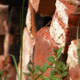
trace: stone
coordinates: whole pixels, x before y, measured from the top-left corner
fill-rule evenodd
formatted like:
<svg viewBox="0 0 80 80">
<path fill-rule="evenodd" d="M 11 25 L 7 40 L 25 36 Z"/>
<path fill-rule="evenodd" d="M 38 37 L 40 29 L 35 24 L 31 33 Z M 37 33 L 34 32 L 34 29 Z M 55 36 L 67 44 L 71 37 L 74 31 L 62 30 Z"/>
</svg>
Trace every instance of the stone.
<svg viewBox="0 0 80 80">
<path fill-rule="evenodd" d="M 70 80 L 80 80 L 80 69 L 78 61 L 77 50 L 77 43 L 76 45 L 77 40 L 72 40 L 70 46 L 69 44 L 68 53 L 67 64 L 69 67 L 69 76 Z M 79 44 L 78 43 L 79 50 L 79 56 L 80 54 L 80 39 L 78 40 Z"/>
</svg>

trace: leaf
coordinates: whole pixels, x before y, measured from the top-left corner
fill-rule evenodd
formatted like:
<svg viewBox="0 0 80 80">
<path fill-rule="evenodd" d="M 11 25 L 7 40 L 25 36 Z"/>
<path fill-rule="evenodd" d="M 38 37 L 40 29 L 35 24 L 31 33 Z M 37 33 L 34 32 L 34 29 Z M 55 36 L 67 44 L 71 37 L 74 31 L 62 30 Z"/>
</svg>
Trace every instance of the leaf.
<svg viewBox="0 0 80 80">
<path fill-rule="evenodd" d="M 6 79 L 8 75 L 5 75 L 4 80 Z"/>
<path fill-rule="evenodd" d="M 62 53 L 61 53 L 59 54 L 58 55 L 58 59 L 61 57 Z"/>
<path fill-rule="evenodd" d="M 1 80 L 2 80 L 1 76 L 0 79 Z"/>
<path fill-rule="evenodd" d="M 57 54 L 61 53 L 62 49 L 62 47 L 58 49 Z"/>
<path fill-rule="evenodd" d="M 30 66 L 28 65 L 27 67 L 30 72 L 32 73 L 33 72 Z"/>
<path fill-rule="evenodd" d="M 57 53 L 57 50 L 53 49 L 54 52 Z"/>
<path fill-rule="evenodd" d="M 80 68 L 80 60 L 79 49 L 79 45 L 78 47 L 79 41 L 78 43 L 79 35 L 79 28 L 80 20 L 80 16 L 79 18 L 77 30 L 77 38 L 76 36 L 77 42 L 77 49 L 76 47 L 77 51 L 77 54 L 79 66 Z"/>
<path fill-rule="evenodd" d="M 62 74 L 63 77 L 67 76 L 68 72 L 67 71 Z"/>
<path fill-rule="evenodd" d="M 52 75 L 54 75 L 54 71 L 52 69 L 50 75 L 54 76 Z"/>
<path fill-rule="evenodd" d="M 49 64 L 48 68 L 56 68 L 54 67 L 50 65 Z"/>
<path fill-rule="evenodd" d="M 54 58 L 51 56 L 47 58 L 47 60 L 53 63 L 57 62 L 55 60 L 55 58 Z"/>
<path fill-rule="evenodd" d="M 68 66 L 64 64 L 64 63 L 60 61 L 59 64 L 59 69 L 63 72 L 67 70 Z"/>
<path fill-rule="evenodd" d="M 14 62 L 17 73 L 18 77 L 18 80 L 20 80 L 20 78 L 18 70 L 17 64 L 16 60 L 14 56 L 10 54 L 10 55 L 12 58 Z"/>
<path fill-rule="evenodd" d="M 42 80 L 51 80 L 47 78 L 48 77 L 43 76 Z"/>
<path fill-rule="evenodd" d="M 0 73 L 0 76 L 4 75 L 3 74 L 3 68 Z"/>
<path fill-rule="evenodd" d="M 43 66 L 42 71 L 43 74 L 47 69 L 48 66 L 46 62 Z"/>
<path fill-rule="evenodd" d="M 35 67 L 36 69 L 41 71 L 41 66 L 39 66 L 35 65 Z"/>
<path fill-rule="evenodd" d="M 31 74 L 27 73 L 22 73 L 28 76 L 31 76 Z"/>
<path fill-rule="evenodd" d="M 35 69 L 34 74 L 36 74 L 40 71 L 38 69 Z"/>
</svg>

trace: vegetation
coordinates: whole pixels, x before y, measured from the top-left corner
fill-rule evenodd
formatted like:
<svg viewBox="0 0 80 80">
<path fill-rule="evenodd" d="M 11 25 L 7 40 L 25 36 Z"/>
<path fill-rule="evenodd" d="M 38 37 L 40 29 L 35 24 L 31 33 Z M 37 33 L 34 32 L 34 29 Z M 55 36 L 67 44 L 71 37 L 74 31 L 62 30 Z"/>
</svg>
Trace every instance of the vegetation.
<svg viewBox="0 0 80 80">
<path fill-rule="evenodd" d="M 66 76 L 67 76 L 68 71 L 67 73 L 68 66 L 67 66 L 61 61 L 59 61 L 59 59 L 62 53 L 61 54 L 62 48 L 61 48 L 57 50 L 54 50 L 56 58 L 55 58 L 52 56 L 48 57 L 47 60 L 52 64 L 48 65 L 46 62 L 43 66 L 43 67 L 35 65 L 33 71 L 32 69 L 28 64 L 28 67 L 27 67 L 30 72 L 31 73 L 23 73 L 26 75 L 31 77 L 31 80 L 38 80 L 36 79 L 41 78 L 43 80 L 61 80 Z M 51 72 L 48 78 L 44 76 L 45 71 L 49 68 L 52 68 Z M 55 67 L 53 65 L 54 63 Z M 53 55 L 54 55 L 54 54 L 53 53 Z M 39 73 L 40 73 L 40 74 L 39 75 Z M 36 78 L 36 76 L 37 76 L 37 77 Z M 29 80 L 30 80 L 30 79 L 29 78 Z"/>
<path fill-rule="evenodd" d="M 24 5 L 25 0 L 23 0 L 22 12 L 21 25 L 21 59 L 20 63 L 21 61 L 20 72 L 20 76 L 19 74 L 17 65 L 15 57 L 13 55 L 9 55 L 13 58 L 17 73 L 18 77 L 18 80 L 22 80 L 22 74 L 24 74 L 28 76 L 29 76 L 29 80 L 32 80 L 30 79 L 35 80 L 36 80 L 40 78 L 43 80 L 62 80 L 66 75 L 67 77 L 68 71 L 67 72 L 68 67 L 69 66 L 67 66 L 61 61 L 59 61 L 59 59 L 62 53 L 61 54 L 62 48 L 60 48 L 57 50 L 55 50 L 53 49 L 55 53 L 56 58 L 53 57 L 54 54 L 46 59 L 50 62 L 50 65 L 49 65 L 46 63 L 44 63 L 43 67 L 36 65 L 34 65 L 34 69 L 33 69 L 28 65 L 27 67 L 29 71 L 29 73 L 22 73 L 22 58 L 23 46 L 22 48 L 23 44 L 22 41 L 23 43 L 23 19 Z M 79 65 L 80 67 L 80 59 L 79 50 L 78 43 L 79 45 L 78 39 L 78 35 L 79 25 L 80 19 L 79 19 L 77 31 L 77 53 Z M 44 72 L 45 73 L 47 69 L 50 69 L 48 68 L 52 68 L 51 72 L 49 76 L 49 77 L 44 76 Z M 2 78 L 4 70 L 4 66 L 6 59 L 5 59 L 3 64 L 3 68 L 0 73 L 0 80 L 2 80 Z M 5 75 L 4 80 L 7 78 L 7 75 Z M 56 66 L 53 66 L 54 65 Z"/>
<path fill-rule="evenodd" d="M 76 37 L 77 41 L 76 44 L 77 42 L 77 46 L 76 50 L 77 48 L 77 53 L 79 66 L 80 66 L 80 60 L 79 49 L 79 40 L 78 42 L 79 36 L 78 38 L 79 32 L 79 28 L 80 20 L 80 16 L 79 18 L 77 30 L 77 39 Z"/>
<path fill-rule="evenodd" d="M 4 79 L 2 79 L 2 78 L 4 71 L 4 67 L 7 57 L 6 57 L 3 63 L 3 68 L 0 72 L 0 80 L 5 80 L 7 77 L 7 75 L 4 76 Z"/>
</svg>

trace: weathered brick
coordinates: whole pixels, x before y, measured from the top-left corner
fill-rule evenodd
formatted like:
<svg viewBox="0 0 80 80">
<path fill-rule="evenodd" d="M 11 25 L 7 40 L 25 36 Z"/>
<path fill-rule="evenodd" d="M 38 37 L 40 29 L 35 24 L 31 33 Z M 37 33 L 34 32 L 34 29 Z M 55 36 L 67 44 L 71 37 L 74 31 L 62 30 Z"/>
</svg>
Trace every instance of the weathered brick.
<svg viewBox="0 0 80 80">
<path fill-rule="evenodd" d="M 56 0 L 50 0 L 52 1 L 48 0 L 30 0 L 31 3 L 36 12 L 37 12 L 45 16 L 52 16 L 54 14 L 55 10 L 55 4 Z"/>
<path fill-rule="evenodd" d="M 37 32 L 35 43 L 34 57 L 34 65 L 38 65 L 43 66 L 44 63 L 47 62 L 49 63 L 47 64 L 51 64 L 47 61 L 47 57 L 51 56 L 53 53 L 54 55 L 53 48 L 56 49 L 57 49 L 57 47 L 54 41 L 50 36 L 49 31 L 49 27 L 47 26 L 42 28 Z M 50 73 L 51 69 L 49 69 L 45 72 L 44 76 L 47 76 L 48 77 Z"/>
<path fill-rule="evenodd" d="M 56 10 L 54 16 L 53 14 L 53 18 L 50 29 L 50 34 L 52 38 L 54 38 L 55 41 L 58 47 L 63 47 L 64 48 L 63 53 L 67 53 L 68 45 L 70 44 L 71 40 L 76 39 L 76 34 L 78 22 L 80 15 L 79 16 L 80 11 L 76 12 L 76 10 L 74 10 L 78 7 L 74 5 L 72 5 L 68 2 L 66 2 L 66 0 L 61 1 L 63 0 L 57 0 L 56 3 Z M 80 39 L 80 36 L 79 37 Z"/>
<path fill-rule="evenodd" d="M 67 64 L 69 67 L 69 76 L 70 80 L 80 80 L 80 69 L 78 61 L 77 50 L 77 43 L 76 45 L 77 40 L 75 40 L 71 41 L 71 44 L 69 45 L 68 52 Z M 79 55 L 80 53 L 80 39 L 77 41 L 79 41 L 79 45 L 78 43 L 79 49 Z"/>
</svg>

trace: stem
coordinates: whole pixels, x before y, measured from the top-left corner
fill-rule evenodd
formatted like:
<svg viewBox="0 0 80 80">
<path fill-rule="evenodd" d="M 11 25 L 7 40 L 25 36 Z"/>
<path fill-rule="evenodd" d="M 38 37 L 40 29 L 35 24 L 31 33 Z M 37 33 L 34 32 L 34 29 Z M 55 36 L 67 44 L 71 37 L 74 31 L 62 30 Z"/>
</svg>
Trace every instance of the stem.
<svg viewBox="0 0 80 80">
<path fill-rule="evenodd" d="M 20 68 L 20 80 L 22 80 L 22 58 L 23 46 L 23 23 L 24 11 L 24 6 L 25 0 L 23 0 L 22 11 L 22 16 L 21 20 L 22 18 L 21 22 L 22 20 L 21 25 L 21 56 L 20 65 L 21 63 Z"/>
<path fill-rule="evenodd" d="M 78 37 L 79 33 L 78 35 L 79 31 L 79 29 L 80 17 L 79 18 L 77 30 L 77 53 L 79 66 L 80 68 L 80 57 L 79 52 L 79 48 L 78 43 L 79 45 Z"/>
</svg>

